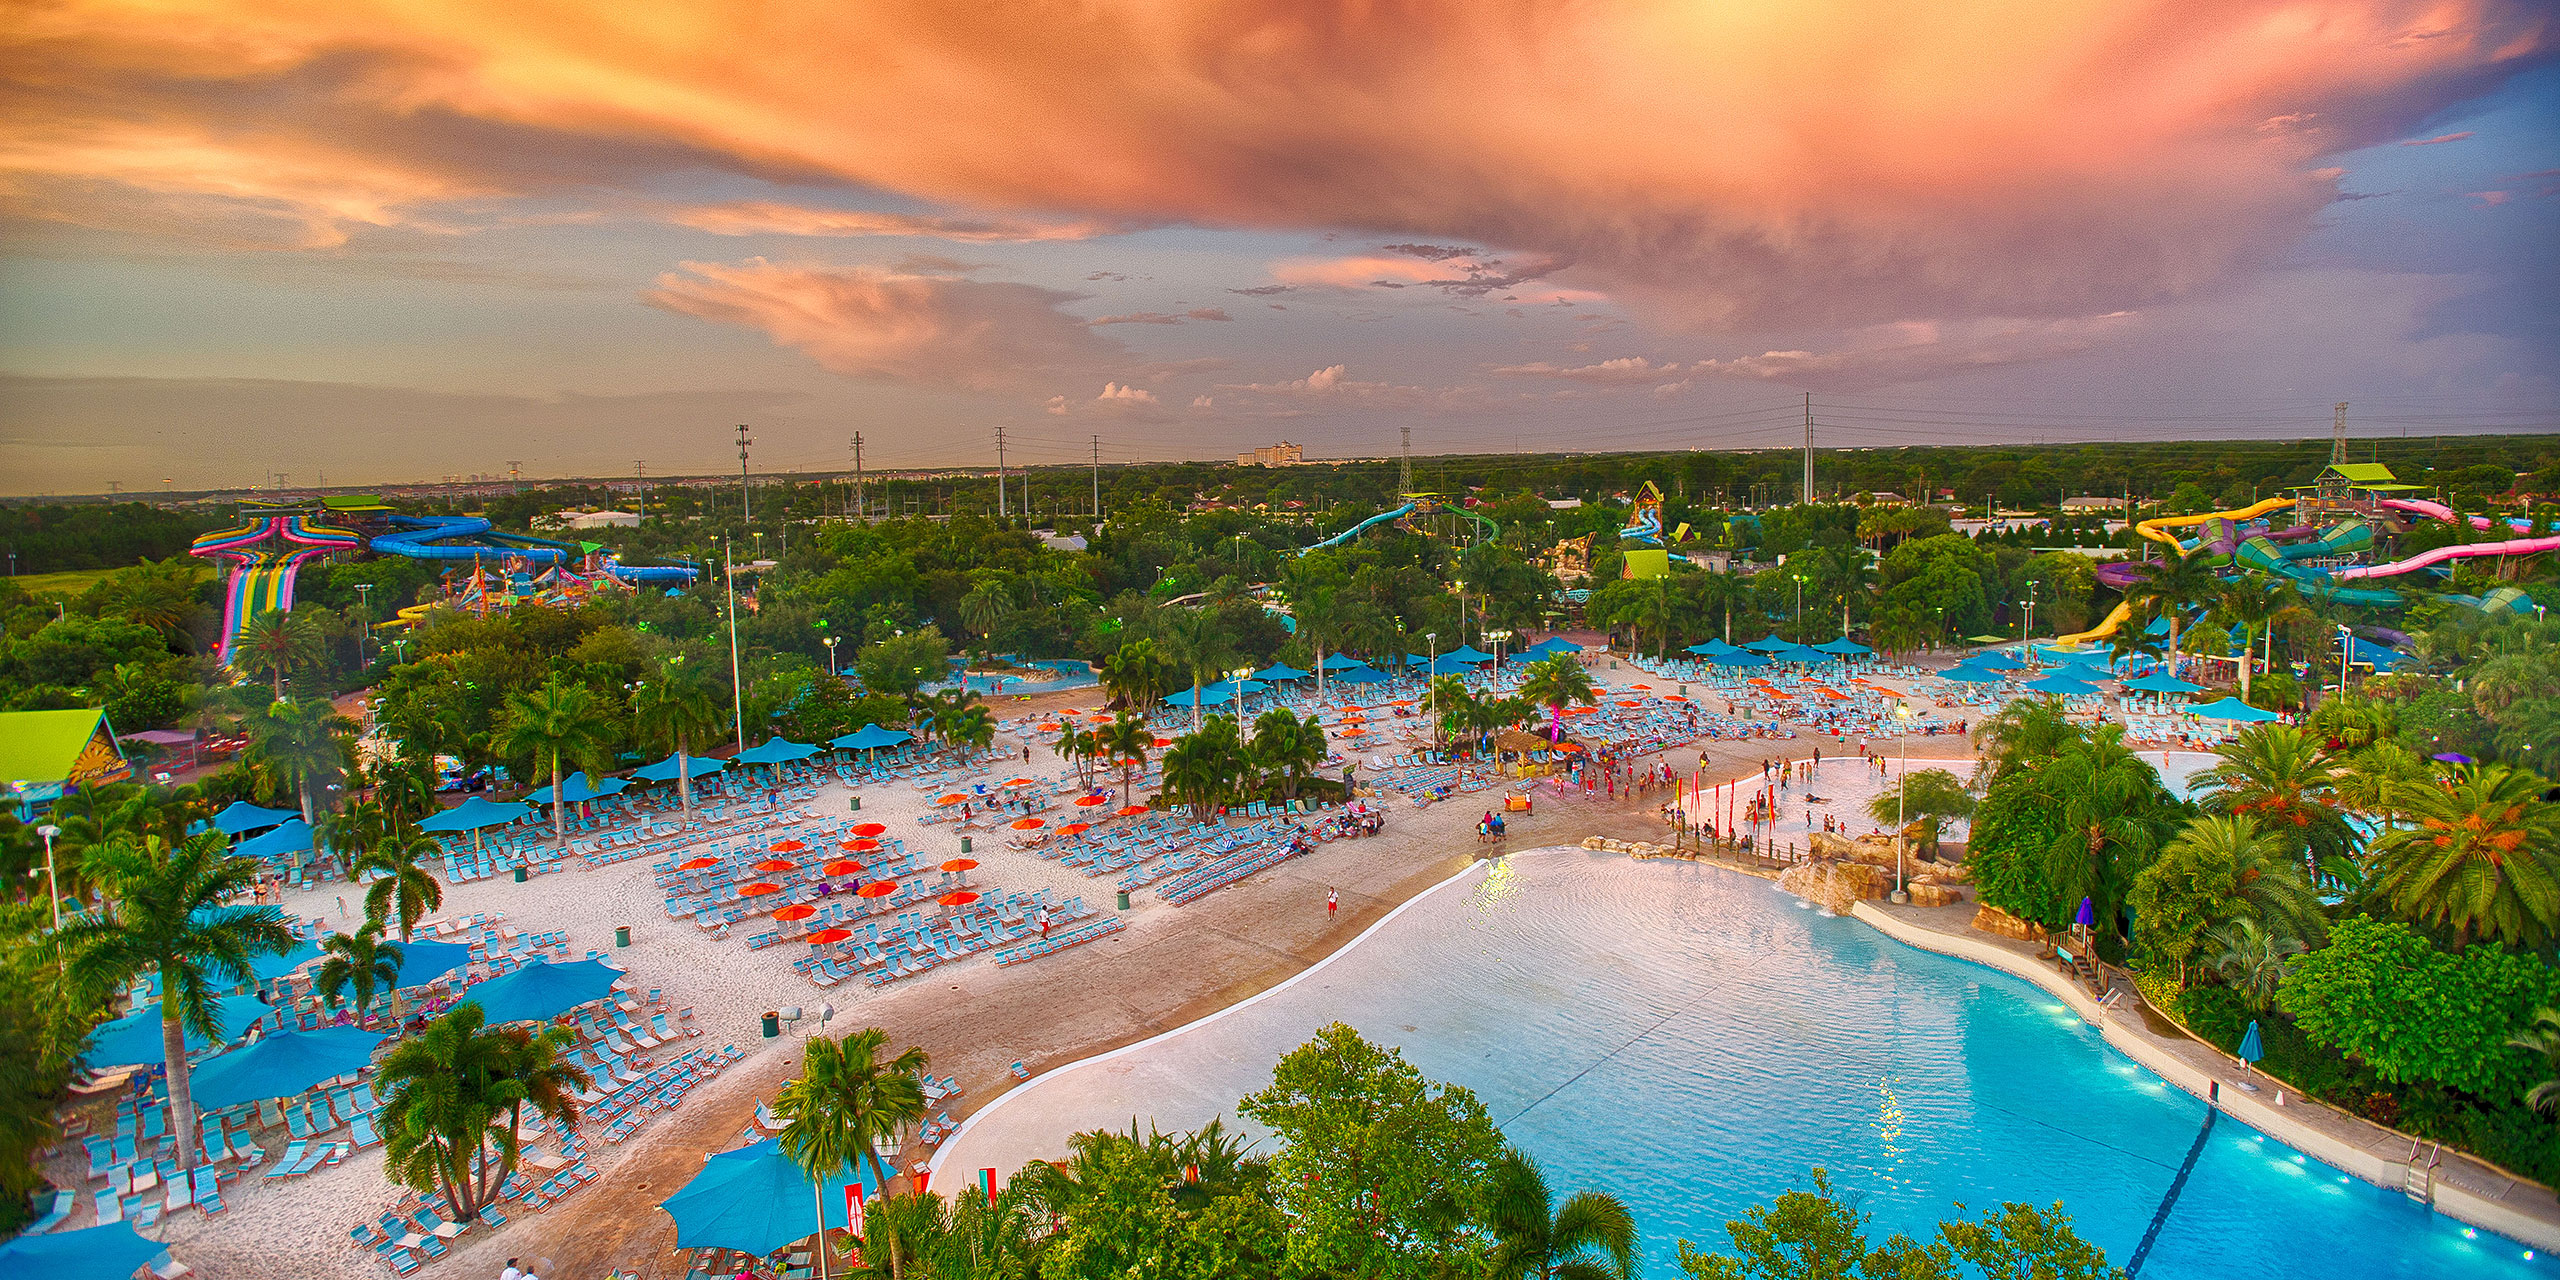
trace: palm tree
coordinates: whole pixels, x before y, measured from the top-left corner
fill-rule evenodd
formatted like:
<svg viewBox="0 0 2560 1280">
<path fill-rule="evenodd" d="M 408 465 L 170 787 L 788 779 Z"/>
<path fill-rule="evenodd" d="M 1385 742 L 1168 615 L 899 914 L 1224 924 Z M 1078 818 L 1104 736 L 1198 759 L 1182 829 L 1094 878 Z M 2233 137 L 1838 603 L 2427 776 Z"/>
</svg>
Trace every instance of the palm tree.
<svg viewBox="0 0 2560 1280">
<path fill-rule="evenodd" d="M 1445 747 L 1454 733 L 1465 733 L 1479 715 L 1475 696 L 1462 675 L 1448 674 L 1431 678 L 1429 685 L 1429 700 L 1433 715 L 1434 748 Z"/>
<path fill-rule="evenodd" d="M 1123 808 L 1132 804 L 1131 791 L 1135 774 L 1144 767 L 1148 750 L 1153 746 L 1153 734 L 1140 717 L 1124 712 L 1096 731 L 1099 748 L 1104 755 L 1118 762 L 1123 786 Z"/>
<path fill-rule="evenodd" d="M 1635 1273 L 1636 1228 L 1631 1212 L 1621 1200 L 1604 1192 L 1583 1191 L 1555 1206 L 1541 1169 L 1530 1156 L 1506 1145 L 1491 1171 L 1487 1217 L 1495 1242 L 1485 1274 L 1491 1280 L 1631 1280 Z"/>
<path fill-rule="evenodd" d="M 249 720 L 245 762 L 296 794 L 306 823 L 318 824 L 318 802 L 328 789 L 344 781 L 354 764 L 352 739 L 358 727 L 353 720 L 338 714 L 326 699 L 275 700 Z"/>
<path fill-rule="evenodd" d="M 219 991 L 255 980 L 250 961 L 260 954 L 283 955 L 295 944 L 278 907 L 223 905 L 254 888 L 261 868 L 254 859 L 232 856 L 222 833 L 209 831 L 171 847 L 155 836 L 137 842 L 125 837 L 92 847 L 84 857 L 84 871 L 107 888 L 108 900 L 95 913 L 66 922 L 57 937 L 67 959 L 66 977 L 97 999 L 155 972 L 160 978 L 163 1035 L 174 1138 L 183 1167 L 193 1169 L 202 1162 L 183 1031 L 217 1042 L 239 1029 L 218 1025 L 214 1000 Z"/>
<path fill-rule="evenodd" d="M 567 843 L 563 789 L 565 762 L 602 773 L 612 760 L 606 729 L 597 716 L 596 696 L 585 685 L 567 683 L 555 675 L 538 692 L 509 694 L 505 706 L 505 723 L 492 747 L 494 753 L 506 759 L 533 758 L 533 770 L 528 781 L 550 783 L 556 836 L 564 847 Z"/>
<path fill-rule="evenodd" d="M 1326 681 L 1324 663 L 1329 651 L 1339 643 L 1344 616 L 1336 589 L 1329 586 L 1291 587 L 1288 593 L 1297 637 L 1308 645 L 1313 659 L 1317 698 L 1324 697 Z"/>
<path fill-rule="evenodd" d="M 991 578 L 980 583 L 964 596 L 958 606 L 961 623 L 980 637 L 982 655 L 992 651 L 994 634 L 1015 614 L 1017 608 L 1012 592 L 1002 580 Z"/>
<path fill-rule="evenodd" d="M 1176 663 L 1190 674 L 1192 685 L 1192 716 L 1194 733 L 1198 732 L 1202 724 L 1200 697 L 1202 689 L 1234 659 L 1233 639 L 1215 614 L 1203 609 L 1192 609 L 1178 613 L 1167 623 L 1165 637 L 1170 643 Z"/>
<path fill-rule="evenodd" d="M 805 1043 L 801 1075 L 782 1086 L 773 1109 L 786 1123 L 781 1135 L 781 1149 L 818 1183 L 868 1161 L 876 1185 L 886 1192 L 889 1174 L 876 1149 L 881 1142 L 892 1139 L 927 1113 L 919 1077 L 929 1063 L 924 1050 L 913 1047 L 883 1062 L 887 1032 L 874 1026 L 835 1040 L 816 1035 Z"/>
<path fill-rule="evenodd" d="M 358 798 L 334 814 L 324 815 L 318 831 L 323 847 L 336 854 L 352 879 L 354 865 L 367 851 L 393 836 L 394 822 L 388 809 L 376 799 Z"/>
<path fill-rule="evenodd" d="M 2090 898 L 2103 932 L 2115 930 L 2116 907 L 2132 874 L 2151 857 L 2161 843 L 2163 818 L 2173 804 L 2152 767 L 2122 745 L 2123 725 L 2108 723 L 2085 740 L 2067 745 L 2042 772 L 2043 787 L 2059 802 L 2058 830 L 2042 861 L 2047 880 L 2058 892 L 2058 907 L 2067 915 L 2077 898 Z"/>
<path fill-rule="evenodd" d="M 1896 829 L 1908 823 L 1925 824 L 1924 843 L 1935 845 L 1945 820 L 1969 818 L 1976 808 L 1976 800 L 1953 773 L 1939 769 L 1926 769 L 1904 775 L 1892 788 L 1878 792 L 1869 801 L 1869 815 L 1878 823 Z"/>
<path fill-rule="evenodd" d="M 2381 870 L 2369 890 L 2406 919 L 2453 928 L 2458 948 L 2476 936 L 2522 947 L 2537 947 L 2560 926 L 2560 812 L 2541 798 L 2551 783 L 2529 771 L 2493 764 L 2457 766 L 2436 788 L 2412 788 L 2400 797 L 2417 825 L 2385 831 L 2373 846 Z"/>
<path fill-rule="evenodd" d="M 2506 1042 L 2509 1046 L 2532 1051 L 2542 1059 L 2546 1078 L 2533 1086 L 2525 1096 L 2525 1102 L 2536 1111 L 2549 1115 L 2560 1111 L 2560 1011 L 2547 1007 L 2537 1010 L 2528 1031 L 2512 1037 Z"/>
<path fill-rule="evenodd" d="M 2079 729 L 2068 721 L 2067 708 L 2058 697 L 2042 696 L 2012 700 L 1974 729 L 1972 735 L 1976 747 L 1984 753 L 1977 769 L 1976 785 L 1985 786 L 2020 769 L 2039 766 L 2081 735 Z"/>
<path fill-rule="evenodd" d="M 317 622 L 309 615 L 270 609 L 242 621 L 230 649 L 230 663 L 252 673 L 264 672 L 271 676 L 273 697 L 282 699 L 284 679 L 293 671 L 317 665 L 325 656 L 325 641 Z"/>
<path fill-rule="evenodd" d="M 2248 700 L 2261 639 L 2271 647 L 2275 627 L 2309 616 L 2299 597 L 2288 584 L 2270 592 L 2261 582 L 2245 576 L 2230 585 L 2217 602 L 2217 609 L 2237 625 L 2243 637 L 2244 658 L 2240 668 L 2242 701 Z"/>
<path fill-rule="evenodd" d="M 1285 707 L 1275 707 L 1257 718 L 1249 755 L 1254 765 L 1273 780 L 1285 801 L 1296 799 L 1317 764 L 1323 760 L 1327 744 L 1319 718 L 1311 714 L 1302 720 Z"/>
<path fill-rule="evenodd" d="M 1216 806 L 1234 795 L 1243 758 L 1234 717 L 1222 715 L 1211 718 L 1203 728 L 1177 740 L 1164 756 L 1163 791 L 1167 799 L 1189 804 L 1195 820 L 1206 821 Z"/>
<path fill-rule="evenodd" d="M 2307 940 L 2309 945 L 2325 945 L 2327 920 L 2322 901 L 2303 872 L 2287 833 L 2266 828 L 2255 815 L 2207 815 L 2188 823 L 2168 844 L 2166 852 L 2186 855 L 2216 869 L 2218 879 L 2226 877 L 2232 886 L 2227 906 L 2232 919 L 2252 921 L 2271 934 Z"/>
<path fill-rule="evenodd" d="M 350 868 L 356 876 L 375 870 L 383 874 L 367 887 L 364 903 L 369 920 L 388 922 L 397 919 L 401 941 L 410 940 L 417 920 L 442 906 L 441 885 L 419 862 L 441 852 L 439 844 L 422 833 L 390 838 L 367 850 Z"/>
<path fill-rule="evenodd" d="M 677 758 L 680 803 L 687 822 L 692 816 L 689 761 L 691 737 L 717 733 L 721 719 L 711 687 L 697 668 L 689 667 L 679 658 L 666 663 L 655 680 L 643 682 L 632 693 L 633 726 L 652 743 L 670 745 Z"/>
<path fill-rule="evenodd" d="M 334 933 L 321 944 L 325 959 L 314 977 L 314 988 L 327 1008 L 336 1009 L 342 991 L 352 985 L 354 1010 L 359 1024 L 378 991 L 397 989 L 403 956 L 401 946 L 381 939 L 382 922 L 371 918 L 352 933 Z"/>
<path fill-rule="evenodd" d="M 1568 704 L 1596 705 L 1597 693 L 1587 669 L 1571 654 L 1555 654 L 1529 664 L 1519 687 L 1519 695 L 1550 709 L 1550 742 L 1560 741 L 1562 736 L 1561 713 Z"/>
<path fill-rule="evenodd" d="M 435 811 L 436 772 L 433 760 L 421 760 L 402 755 L 376 761 L 369 771 L 373 802 L 380 805 L 387 819 L 385 832 L 397 832 L 405 826 L 411 828 Z"/>
<path fill-rule="evenodd" d="M 1084 789 L 1090 791 L 1093 759 L 1098 750 L 1098 734 L 1084 731 L 1071 721 L 1062 725 L 1055 749 L 1061 756 L 1073 761 L 1078 771 L 1079 779 Z"/>
<path fill-rule="evenodd" d="M 527 1104 L 565 1130 L 574 1130 L 578 1111 L 560 1086 L 586 1087 L 586 1073 L 557 1062 L 558 1051 L 570 1039 L 566 1029 L 488 1028 L 479 1003 L 466 1000 L 429 1024 L 423 1033 L 400 1042 L 383 1061 L 375 1085 L 384 1095 L 385 1169 L 396 1182 L 422 1192 L 443 1194 L 461 1223 L 475 1221 L 518 1162 L 521 1111 Z"/>
<path fill-rule="evenodd" d="M 2126 590 L 2126 601 L 2139 609 L 2169 619 L 2168 665 L 2173 674 L 2177 668 L 2178 640 L 2184 610 L 2196 602 L 2220 596 L 2221 584 L 2215 561 L 2219 558 L 2209 546 L 2200 544 L 2196 550 L 2158 561 L 2146 561 L 2140 566 L 2143 576 Z"/>
<path fill-rule="evenodd" d="M 2228 981 L 2252 1013 L 2266 1013 L 2286 972 L 2290 957 L 2305 950 L 2302 941 L 2264 928 L 2255 920 L 2242 918 L 2208 932 L 2207 938 L 2216 947 L 2206 966 Z"/>
<path fill-rule="evenodd" d="M 1110 697 L 1110 705 L 1116 709 L 1143 710 L 1163 694 L 1163 667 L 1152 640 L 1141 639 L 1124 644 L 1104 659 L 1099 680 Z"/>
<path fill-rule="evenodd" d="M 2265 829 L 2287 837 L 2304 863 L 2306 878 L 2354 879 L 2359 837 L 2341 809 L 2332 802 L 2340 774 L 2318 733 L 2295 725 L 2265 724 L 2246 727 L 2219 750 L 2217 764 L 2202 773 L 2202 803 L 2209 812 L 2254 816 Z"/>
</svg>

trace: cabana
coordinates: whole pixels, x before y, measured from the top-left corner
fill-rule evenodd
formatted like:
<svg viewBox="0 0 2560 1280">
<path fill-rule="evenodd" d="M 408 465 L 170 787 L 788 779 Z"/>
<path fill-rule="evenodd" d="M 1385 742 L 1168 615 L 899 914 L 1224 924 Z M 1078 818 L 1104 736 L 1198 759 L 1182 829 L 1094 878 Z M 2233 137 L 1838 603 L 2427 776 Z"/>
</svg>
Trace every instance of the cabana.
<svg viewBox="0 0 2560 1280">
<path fill-rule="evenodd" d="M 2205 719 L 2228 722 L 2257 723 L 2279 719 L 2278 713 L 2251 706 L 2232 697 L 2227 696 L 2217 701 L 2189 708 L 2190 713 Z"/>
<path fill-rule="evenodd" d="M 236 836 L 280 824 L 299 815 L 297 810 L 260 807 L 245 801 L 235 801 L 214 816 L 211 821 L 214 828 L 228 835 Z"/>
</svg>

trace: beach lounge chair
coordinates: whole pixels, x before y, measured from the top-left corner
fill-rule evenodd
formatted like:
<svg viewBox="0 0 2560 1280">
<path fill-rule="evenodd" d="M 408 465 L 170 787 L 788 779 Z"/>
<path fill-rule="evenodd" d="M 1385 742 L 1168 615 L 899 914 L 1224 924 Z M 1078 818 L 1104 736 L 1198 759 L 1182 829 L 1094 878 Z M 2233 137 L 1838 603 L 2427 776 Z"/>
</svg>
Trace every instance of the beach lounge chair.
<svg viewBox="0 0 2560 1280">
<path fill-rule="evenodd" d="M 369 1113 L 359 1113 L 350 1124 L 352 1144 L 358 1150 L 369 1148 L 380 1143 L 381 1139 L 374 1125 L 373 1116 Z"/>
<path fill-rule="evenodd" d="M 309 1170 L 300 1167 L 308 1154 L 310 1143 L 298 1140 L 290 1143 L 278 1159 L 276 1167 L 263 1176 L 268 1180 L 284 1179 L 298 1176 Z"/>
<path fill-rule="evenodd" d="M 220 1194 L 218 1173 L 213 1169 L 201 1168 L 193 1173 L 195 1203 L 200 1212 L 208 1216 L 218 1215 L 226 1210 Z"/>
</svg>

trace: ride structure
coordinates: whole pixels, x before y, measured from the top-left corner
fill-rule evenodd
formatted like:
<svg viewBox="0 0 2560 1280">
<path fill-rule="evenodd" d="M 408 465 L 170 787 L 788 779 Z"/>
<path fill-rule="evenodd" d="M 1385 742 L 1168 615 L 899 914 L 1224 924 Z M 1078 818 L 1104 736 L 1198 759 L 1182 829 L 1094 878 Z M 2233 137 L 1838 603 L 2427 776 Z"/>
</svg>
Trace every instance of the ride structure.
<svg viewBox="0 0 2560 1280">
<path fill-rule="evenodd" d="M 1489 540 L 1500 535 L 1500 527 L 1496 522 L 1461 506 L 1444 503 L 1441 495 L 1430 493 L 1404 493 L 1402 505 L 1363 520 L 1340 533 L 1299 550 L 1300 556 L 1319 550 L 1345 545 L 1376 525 L 1393 522 L 1400 528 L 1428 536 L 1442 536 L 1441 531 L 1433 528 L 1431 517 L 1445 514 L 1471 521 L 1481 527 L 1481 537 Z"/>
<path fill-rule="evenodd" d="M 636 589 L 647 584 L 678 586 L 694 581 L 700 571 L 691 565 L 629 566 L 596 544 L 572 543 L 498 531 L 482 516 L 432 517 L 399 515 L 374 496 L 346 495 L 321 498 L 317 503 L 244 502 L 240 525 L 197 538 L 189 553 L 231 564 L 224 590 L 225 612 L 216 655 L 227 664 L 242 623 L 271 610 L 291 610 L 298 569 L 313 560 L 330 555 L 363 558 L 380 555 L 452 563 L 448 576 L 467 563 L 469 578 L 453 590 L 453 599 L 404 607 L 382 630 L 414 625 L 435 607 L 457 604 L 483 615 L 524 602 L 567 604 L 583 601 L 600 588 Z"/>
</svg>

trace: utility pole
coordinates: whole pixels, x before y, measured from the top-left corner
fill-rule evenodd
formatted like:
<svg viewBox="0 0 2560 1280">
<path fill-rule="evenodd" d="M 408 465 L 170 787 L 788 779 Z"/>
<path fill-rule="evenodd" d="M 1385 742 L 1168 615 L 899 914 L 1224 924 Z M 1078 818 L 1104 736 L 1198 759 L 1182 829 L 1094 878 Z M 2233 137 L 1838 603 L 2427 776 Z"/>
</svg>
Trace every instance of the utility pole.
<svg viewBox="0 0 2560 1280">
<path fill-rule="evenodd" d="M 743 698 L 738 647 L 735 592 L 734 587 L 735 566 L 730 547 L 730 540 L 723 536 L 723 553 L 733 690 L 733 716 L 738 750 L 745 750 L 743 736 Z"/>
<path fill-rule="evenodd" d="M 1092 485 L 1093 517 L 1097 525 L 1101 522 L 1101 509 L 1099 499 L 1099 438 L 1097 434 L 1092 437 Z"/>
<path fill-rule="evenodd" d="M 2333 448 L 2330 462 L 2333 466 L 2343 464 L 2347 461 L 2346 444 L 2346 417 L 2349 406 L 2349 402 L 2339 402 L 2334 405 L 2333 432 Z"/>
<path fill-rule="evenodd" d="M 646 487 L 645 460 L 635 460 L 635 476 L 638 482 L 637 495 L 637 510 L 635 514 L 645 520 Z"/>
<path fill-rule="evenodd" d="M 1401 443 L 1401 451 L 1399 469 L 1399 495 L 1410 493 L 1413 489 L 1411 466 L 1411 429 L 1409 425 L 1400 427 Z"/>
<path fill-rule="evenodd" d="M 1814 427 L 1809 391 L 1805 396 L 1805 446 L 1802 503 L 1809 506 L 1814 502 L 1813 471 L 1813 435 Z"/>
<path fill-rule="evenodd" d="M 1006 496 L 1005 455 L 1005 427 L 999 425 L 995 430 L 996 450 L 998 454 L 998 464 L 999 514 L 1000 520 L 1008 515 Z"/>
<path fill-rule="evenodd" d="M 862 450 L 864 439 L 858 430 L 853 436 L 851 442 L 855 470 L 854 491 L 855 506 L 857 519 L 867 518 L 867 504 L 864 493 L 864 476 Z"/>
<path fill-rule="evenodd" d="M 748 469 L 749 449 L 753 442 L 747 425 L 740 424 L 735 427 L 738 453 L 741 465 L 742 523 L 752 525 L 752 511 Z"/>
</svg>

